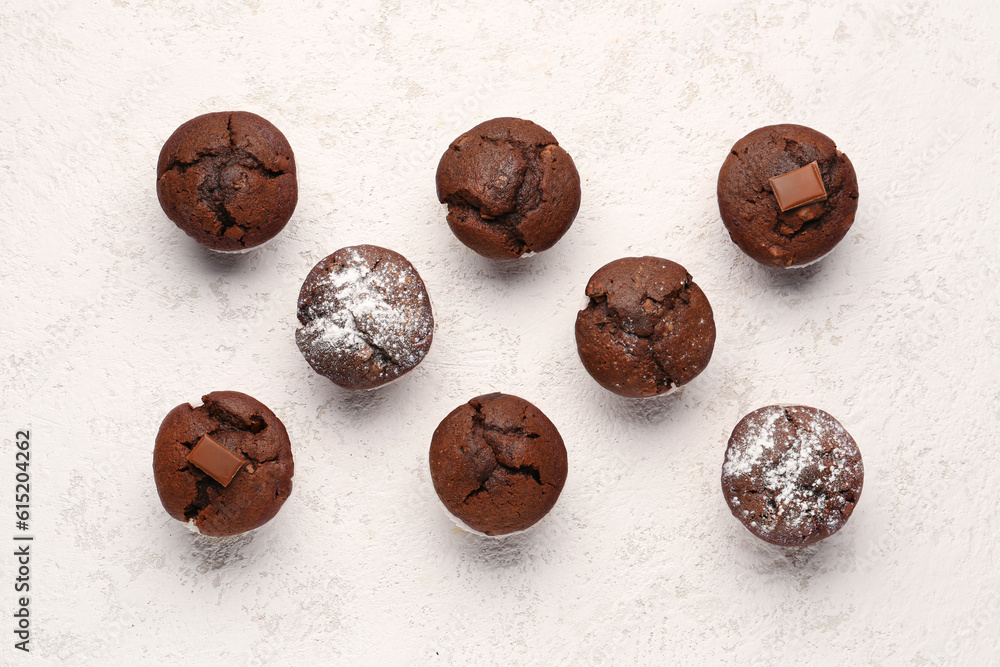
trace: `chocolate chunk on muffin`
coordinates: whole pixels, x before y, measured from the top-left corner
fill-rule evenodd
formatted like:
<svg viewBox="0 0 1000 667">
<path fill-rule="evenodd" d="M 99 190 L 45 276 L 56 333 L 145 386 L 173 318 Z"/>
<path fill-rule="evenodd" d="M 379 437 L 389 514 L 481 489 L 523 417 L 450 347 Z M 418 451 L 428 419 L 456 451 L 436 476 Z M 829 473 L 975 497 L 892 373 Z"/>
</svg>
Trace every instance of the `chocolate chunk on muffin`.
<svg viewBox="0 0 1000 667">
<path fill-rule="evenodd" d="M 817 131 L 800 125 L 785 124 L 758 128 L 735 143 L 720 171 L 717 193 L 721 217 L 733 241 L 750 257 L 767 266 L 788 268 L 801 267 L 821 259 L 843 239 L 853 223 L 858 204 L 858 183 L 852 164 L 831 139 Z"/>
<path fill-rule="evenodd" d="M 182 124 L 168 139 L 161 150 L 157 166 L 157 194 L 163 211 L 178 227 L 202 245 L 216 251 L 241 251 L 255 247 L 271 239 L 282 230 L 292 215 L 297 202 L 296 166 L 292 150 L 283 134 L 267 120 L 253 113 L 235 111 L 204 114 Z"/>
<path fill-rule="evenodd" d="M 153 457 L 154 477 L 160 499 L 170 516 L 209 536 L 231 536 L 257 528 L 275 516 L 291 492 L 294 468 L 289 438 L 284 426 L 271 410 L 250 396 L 234 391 L 219 391 L 205 395 L 199 408 L 185 403 L 171 410 L 162 422 L 156 438 Z"/>
<path fill-rule="evenodd" d="M 838 421 L 822 410 L 801 406 L 768 406 L 754 411 L 744 417 L 735 428 L 729 441 L 722 472 L 722 489 L 733 515 L 752 533 L 767 542 L 784 546 L 803 546 L 822 540 L 842 528 L 852 514 L 862 491 L 864 472 L 861 454 L 854 440 Z"/>
<path fill-rule="evenodd" d="M 440 424 L 433 434 L 429 459 L 434 488 L 445 507 L 467 527 L 490 536 L 498 536 L 524 530 L 537 522 L 549 512 L 555 504 L 566 480 L 567 470 L 567 452 L 558 431 L 543 413 L 526 400 L 507 394 L 494 393 L 477 397 L 452 411 Z"/>
<path fill-rule="evenodd" d="M 576 322 L 576 338 L 579 355 L 586 369 L 597 382 L 610 391 L 622 396 L 639 398 L 660 395 L 689 382 L 704 370 L 711 358 L 716 336 L 713 314 L 709 301 L 683 266 L 669 260 L 647 256 L 623 258 L 610 262 L 592 276 L 586 288 L 589 304 L 578 315 Z"/>
<path fill-rule="evenodd" d="M 296 342 L 305 359 L 316 372 L 347 389 L 371 389 L 385 384 L 407 373 L 420 363 L 430 348 L 434 325 L 430 301 L 424 284 L 416 270 L 403 256 L 391 250 L 371 245 L 343 247 L 321 261 L 311 270 L 303 284 L 298 299 L 298 319 L 302 326 L 296 330 Z"/>
<path fill-rule="evenodd" d="M 529 121 L 516 118 L 497 118 L 478 125 L 454 140 L 440 160 L 436 174 L 437 195 L 440 202 L 448 205 L 447 223 L 461 242 L 479 254 L 492 259 L 509 260 L 518 258 L 527 252 L 540 252 L 553 246 L 571 226 L 579 209 L 581 192 L 579 175 L 571 157 L 548 131 Z"/>
</svg>

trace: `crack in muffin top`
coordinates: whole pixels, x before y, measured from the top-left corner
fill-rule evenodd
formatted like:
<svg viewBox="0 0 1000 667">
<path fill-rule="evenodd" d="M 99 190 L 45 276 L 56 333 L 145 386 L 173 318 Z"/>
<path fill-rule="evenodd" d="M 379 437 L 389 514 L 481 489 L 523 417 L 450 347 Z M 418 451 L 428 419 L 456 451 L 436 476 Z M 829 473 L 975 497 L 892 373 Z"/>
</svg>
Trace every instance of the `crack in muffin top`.
<svg viewBox="0 0 1000 667">
<path fill-rule="evenodd" d="M 655 256 L 616 259 L 598 270 L 588 283 L 586 290 L 589 303 L 578 315 L 576 325 L 577 344 L 580 357 L 589 373 L 606 389 L 626 397 L 644 397 L 662 394 L 689 382 L 702 372 L 710 360 L 715 340 L 714 317 L 707 298 L 682 265 Z"/>
<path fill-rule="evenodd" d="M 162 208 L 169 218 L 196 241 L 214 250 L 237 251 L 255 247 L 274 237 L 287 223 L 297 203 L 297 186 L 294 156 L 287 141 L 280 131 L 265 119 L 249 112 L 218 112 L 199 116 L 181 125 L 163 145 L 157 164 L 157 192 Z"/>
<path fill-rule="evenodd" d="M 579 209 L 580 199 L 579 175 L 569 154 L 561 148 L 553 135 L 533 122 L 515 118 L 498 118 L 480 124 L 453 141 L 439 162 L 436 179 L 438 200 L 448 206 L 448 224 L 462 242 L 480 254 L 495 259 L 515 259 L 529 252 L 543 251 L 555 244 L 570 227 Z"/>
<path fill-rule="evenodd" d="M 433 334 L 433 315 L 424 283 L 415 269 L 402 255 L 378 246 L 362 245 L 340 249 L 317 264 L 303 283 L 299 298 L 298 318 L 302 326 L 296 332 L 296 341 L 303 355 L 316 372 L 349 389 L 364 389 L 377 387 L 401 376 L 420 363 L 429 349 Z"/>
</svg>

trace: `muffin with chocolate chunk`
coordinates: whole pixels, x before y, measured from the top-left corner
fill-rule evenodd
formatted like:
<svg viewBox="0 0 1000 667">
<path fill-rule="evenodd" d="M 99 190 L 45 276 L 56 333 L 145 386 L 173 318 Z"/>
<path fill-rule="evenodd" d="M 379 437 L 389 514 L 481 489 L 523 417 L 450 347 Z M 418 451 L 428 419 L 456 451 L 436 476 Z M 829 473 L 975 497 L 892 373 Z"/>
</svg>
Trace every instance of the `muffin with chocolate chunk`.
<svg viewBox="0 0 1000 667">
<path fill-rule="evenodd" d="M 291 492 L 294 468 L 289 438 L 284 426 L 271 410 L 255 399 L 240 392 L 220 391 L 207 394 L 202 398 L 203 404 L 195 408 L 186 402 L 172 409 L 163 420 L 156 438 L 153 455 L 154 478 L 161 503 L 171 516 L 204 535 L 220 537 L 234 535 L 257 528 L 275 516 Z"/>
<path fill-rule="evenodd" d="M 852 163 L 830 138 L 815 130 L 800 125 L 784 124 L 760 128 L 743 137 L 733 146 L 720 171 L 717 192 L 720 214 L 733 242 L 750 257 L 763 264 L 774 267 L 791 268 L 804 266 L 823 258 L 844 238 L 854 221 L 858 205 L 858 183 Z"/>
</svg>

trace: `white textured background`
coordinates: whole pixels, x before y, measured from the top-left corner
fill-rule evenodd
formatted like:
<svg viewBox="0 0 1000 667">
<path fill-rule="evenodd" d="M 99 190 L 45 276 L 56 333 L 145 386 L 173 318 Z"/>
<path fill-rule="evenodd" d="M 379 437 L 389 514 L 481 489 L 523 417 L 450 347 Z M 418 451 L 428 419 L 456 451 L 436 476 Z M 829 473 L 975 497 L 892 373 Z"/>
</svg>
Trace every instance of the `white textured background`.
<svg viewBox="0 0 1000 667">
<path fill-rule="evenodd" d="M 5 243 L 0 268 L 0 544 L 13 544 L 13 432 L 30 424 L 33 441 L 32 656 L 37 664 L 491 664 L 776 663 L 914 665 L 998 663 L 1000 652 L 1000 429 L 998 376 L 1000 9 L 993 0 L 868 2 L 817 1 L 656 3 L 629 0 L 477 3 L 470 0 L 262 2 L 3 0 L 0 21 L 0 208 Z M 217 389 L 243 390 L 268 404 L 288 426 L 296 463 L 293 493 L 275 521 L 224 546 L 196 538 L 160 508 L 152 477 L 151 455 L 156 428 L 169 408 Z M 528 117 L 552 131 L 575 159 L 583 180 L 583 204 L 576 223 L 556 248 L 510 267 L 480 259 L 453 239 L 434 195 L 435 164 L 452 138 L 482 120 L 502 115 Z M 718 482 L 726 439 L 743 413 L 776 401 L 821 407 L 839 418 L 861 445 L 867 473 L 859 508 L 843 531 L 815 547 L 788 551 L 756 541 L 728 512 Z M 770 271 L 741 256 L 717 218 L 717 172 L 733 142 L 756 127 L 777 122 L 805 123 L 831 136 L 857 167 L 861 194 L 858 221 L 834 255 L 802 272 Z M 155 196 L 155 163 L 161 144 L 180 123 L 200 113 L 233 109 L 259 112 L 285 132 L 297 156 L 301 200 L 287 229 L 266 248 L 242 257 L 212 255 L 188 239 L 162 214 Z M 591 380 L 577 360 L 572 328 L 588 276 L 608 260 L 635 254 L 656 254 L 683 263 L 712 300 L 720 336 L 710 367 L 679 395 L 651 403 L 617 399 Z M 429 357 L 405 379 L 374 393 L 348 394 L 312 372 L 294 346 L 295 302 L 301 281 L 316 261 L 343 245 L 381 244 L 406 254 L 429 285 L 438 325 Z M 433 493 L 426 462 L 431 433 L 443 415 L 472 396 L 495 390 L 521 395 L 538 405 L 561 430 L 569 450 L 570 476 L 555 510 L 530 533 L 489 542 L 454 529 Z M 29 657 L 13 650 L 14 558 L 0 555 L 0 659 L 12 665 Z"/>
</svg>

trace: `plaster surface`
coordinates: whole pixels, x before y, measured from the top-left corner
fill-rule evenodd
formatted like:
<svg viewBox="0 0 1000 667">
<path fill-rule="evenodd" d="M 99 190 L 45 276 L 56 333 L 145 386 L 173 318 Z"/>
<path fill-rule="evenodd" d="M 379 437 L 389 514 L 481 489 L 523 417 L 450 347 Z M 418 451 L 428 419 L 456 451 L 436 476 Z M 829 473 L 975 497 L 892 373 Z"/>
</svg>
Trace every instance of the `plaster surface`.
<svg viewBox="0 0 1000 667">
<path fill-rule="evenodd" d="M 263 1 L 0 1 L 0 209 L 6 245 L 0 271 L 0 541 L 14 544 L 14 431 L 32 429 L 32 653 L 13 650 L 14 558 L 0 559 L 0 658 L 2 664 L 784 664 L 998 665 L 1000 627 L 998 310 L 1000 69 L 1000 6 L 986 0 L 645 2 Z M 257 531 L 222 543 L 199 538 L 162 511 L 152 478 L 152 444 L 161 419 L 172 407 L 216 389 L 243 390 L 268 405 L 288 427 L 297 464 L 292 495 L 276 519 Z M 754 264 L 730 242 L 717 213 L 717 172 L 732 144 L 755 127 L 780 122 L 807 124 L 832 137 L 857 167 L 861 201 L 855 226 L 834 253 L 807 269 L 777 272 Z M 552 131 L 580 169 L 584 201 L 574 226 L 554 248 L 513 265 L 482 260 L 452 237 L 433 191 L 436 162 L 451 140 L 480 121 L 502 115 L 528 117 Z M 805 403 L 833 413 L 857 440 L 867 469 L 863 495 L 846 528 L 822 543 L 796 551 L 754 539 L 728 512 L 719 481 L 726 440 L 743 414 L 769 403 Z M 299 174 L 299 204 L 286 230 L 264 248 L 242 256 L 203 250 L 169 222 L 155 199 L 155 163 L 161 144 L 179 124 L 201 112 L 251 110 L 278 125 L 294 148 Z M 644 402 L 616 398 L 591 381 L 577 358 L 572 327 L 590 274 L 612 258 L 645 253 L 683 263 L 711 300 L 719 332 L 714 356 L 705 373 L 672 397 Z M 312 372 L 294 345 L 296 296 L 309 268 L 342 245 L 380 244 L 404 253 L 425 279 L 438 320 L 432 349 L 417 370 L 381 390 L 349 394 Z M 490 391 L 512 392 L 533 402 L 559 427 L 569 453 L 569 478 L 554 511 L 531 531 L 503 540 L 484 539 L 455 527 L 434 496 L 426 463 L 430 438 L 438 422 L 461 402 Z"/>
</svg>

